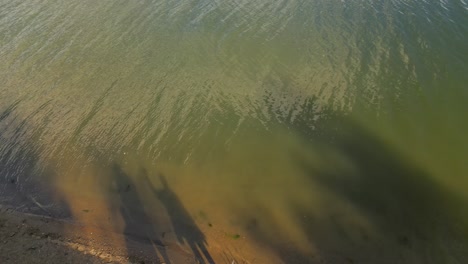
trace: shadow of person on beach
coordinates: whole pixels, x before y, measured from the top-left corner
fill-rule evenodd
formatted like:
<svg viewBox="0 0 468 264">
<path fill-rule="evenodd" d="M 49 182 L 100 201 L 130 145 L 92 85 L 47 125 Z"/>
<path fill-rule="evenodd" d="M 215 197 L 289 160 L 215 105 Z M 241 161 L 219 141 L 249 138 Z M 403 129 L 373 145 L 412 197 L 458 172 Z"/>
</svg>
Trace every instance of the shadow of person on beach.
<svg viewBox="0 0 468 264">
<path fill-rule="evenodd" d="M 128 256 L 130 260 L 140 258 L 141 251 L 138 247 L 138 243 L 151 244 L 155 251 L 150 257 L 163 263 L 170 264 L 170 261 L 164 245 L 159 238 L 159 236 L 155 226 L 152 220 L 145 211 L 145 209 L 141 199 L 137 192 L 135 185 L 130 178 L 117 164 L 113 164 L 112 168 L 113 184 L 114 191 L 118 193 L 119 202 L 118 200 L 119 208 L 115 208 L 121 215 L 124 221 L 123 235 L 125 236 L 125 242 Z M 162 258 L 161 260 L 158 254 L 159 254 Z"/>
<path fill-rule="evenodd" d="M 166 209 L 168 216 L 170 219 L 173 229 L 178 241 L 183 244 L 187 244 L 189 246 L 197 261 L 202 264 L 213 264 L 215 263 L 212 257 L 206 247 L 206 241 L 205 236 L 197 226 L 195 222 L 188 212 L 184 207 L 182 203 L 174 192 L 169 186 L 164 176 L 159 175 L 160 180 L 162 185 L 162 189 L 157 189 L 153 188 L 153 192 L 158 199 L 159 199 Z M 147 177 L 148 186 L 152 186 Z"/>
</svg>

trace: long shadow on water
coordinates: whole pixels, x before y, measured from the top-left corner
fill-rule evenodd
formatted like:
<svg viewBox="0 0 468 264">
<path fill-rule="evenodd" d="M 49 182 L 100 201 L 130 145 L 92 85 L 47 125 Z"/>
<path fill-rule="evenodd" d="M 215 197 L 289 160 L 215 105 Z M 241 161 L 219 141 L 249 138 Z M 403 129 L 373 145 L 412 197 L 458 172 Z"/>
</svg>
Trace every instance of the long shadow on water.
<svg viewBox="0 0 468 264">
<path fill-rule="evenodd" d="M 169 186 L 164 176 L 159 174 L 159 177 L 162 185 L 161 189 L 152 189 L 155 195 L 162 203 L 166 209 L 167 213 L 172 225 L 173 231 L 180 243 L 188 245 L 199 263 L 204 264 L 206 263 L 211 264 L 215 263 L 212 257 L 206 247 L 206 241 L 205 236 L 197 226 L 194 220 L 185 208 L 173 190 Z M 146 178 L 149 186 L 152 186 L 147 177 Z"/>
<path fill-rule="evenodd" d="M 142 169 L 136 179 L 137 183 L 133 184 L 129 176 L 115 163 L 112 167 L 112 172 L 115 186 L 119 199 L 119 208 L 114 208 L 114 210 L 119 212 L 125 222 L 123 232 L 126 237 L 126 244 L 129 257 L 138 256 L 137 248 L 132 245 L 132 241 L 137 241 L 152 244 L 156 251 L 152 258 L 158 260 L 167 264 L 171 263 L 163 240 L 168 230 L 154 222 L 168 217 L 173 232 L 179 243 L 189 246 L 198 263 L 205 264 L 211 264 L 215 263 L 212 257 L 206 247 L 206 240 L 204 235 L 198 227 L 175 193 L 169 186 L 164 176 L 159 175 L 159 179 L 162 185 L 160 189 L 154 188 L 145 170 Z M 163 206 L 158 209 L 156 219 L 152 219 L 145 211 L 145 205 L 134 185 L 137 184 L 142 188 L 146 188 Z M 156 255 L 161 255 L 161 259 Z"/>
<path fill-rule="evenodd" d="M 151 258 L 160 261 L 158 254 L 162 257 L 162 261 L 167 264 L 171 264 L 164 245 L 160 239 L 159 233 L 154 225 L 153 221 L 147 213 L 134 185 L 128 175 L 115 163 L 112 167 L 112 171 L 115 191 L 117 191 L 119 199 L 119 208 L 113 208 L 119 212 L 124 221 L 124 228 L 123 233 L 125 237 L 127 252 L 130 259 L 137 257 L 139 255 L 138 248 L 136 248 L 132 242 L 136 241 L 143 243 L 152 244 L 156 252 Z"/>
<path fill-rule="evenodd" d="M 357 246 L 364 250 L 355 255 L 359 263 L 373 255 L 383 263 L 391 263 L 395 261 L 402 263 L 447 263 L 451 261 L 462 263 L 467 256 L 468 242 L 466 238 L 468 234 L 467 210 L 461 197 L 433 179 L 431 175 L 422 168 L 417 167 L 402 153 L 398 153 L 392 146 L 378 138 L 373 132 L 356 122 L 341 120 L 340 126 L 344 129 L 329 133 L 334 134 L 334 140 L 329 143 L 329 147 L 347 159 L 353 167 L 352 171 L 328 170 L 322 170 L 299 158 L 298 163 L 310 177 L 311 181 L 315 182 L 327 189 L 341 199 L 355 207 L 361 215 L 377 228 L 381 241 L 377 241 L 363 232 Z M 316 232 L 309 222 L 302 221 L 303 228 L 310 237 Z M 307 214 L 307 209 L 298 207 L 298 214 Z M 322 245 L 322 251 L 327 251 L 335 245 Z M 384 249 L 378 248 L 376 244 L 383 245 Z"/>
<path fill-rule="evenodd" d="M 258 242 L 273 249 L 284 263 L 432 263 L 463 263 L 468 257 L 468 211 L 464 199 L 436 181 L 422 168 L 415 167 L 403 154 L 397 152 L 389 145 L 364 126 L 350 121 L 341 121 L 339 130 L 326 131 L 322 134 L 327 136 L 325 140 L 322 135 L 312 139 L 324 144 L 327 151 L 337 153 L 352 165 L 352 169 L 330 168 L 329 164 L 325 166 L 312 162 L 301 154 L 293 155 L 294 160 L 307 176 L 311 186 L 319 186 L 342 201 L 346 208 L 354 208 L 354 212 L 367 220 L 377 233 L 369 233 L 366 228 L 352 222 L 345 222 L 350 219 L 349 210 L 335 211 L 329 216 L 317 216 L 317 212 L 303 204 L 290 203 L 290 207 L 300 229 L 310 242 L 316 246 L 317 254 L 305 254 L 293 247 L 288 249 L 281 242 L 281 237 L 275 240 L 270 239 L 266 234 L 259 231 L 254 227 L 247 228 L 249 232 Z M 256 218 L 247 219 L 247 227 L 253 222 L 257 223 Z M 325 198 L 323 208 L 329 208 L 328 202 Z M 320 156 L 320 149 L 311 149 Z"/>
</svg>

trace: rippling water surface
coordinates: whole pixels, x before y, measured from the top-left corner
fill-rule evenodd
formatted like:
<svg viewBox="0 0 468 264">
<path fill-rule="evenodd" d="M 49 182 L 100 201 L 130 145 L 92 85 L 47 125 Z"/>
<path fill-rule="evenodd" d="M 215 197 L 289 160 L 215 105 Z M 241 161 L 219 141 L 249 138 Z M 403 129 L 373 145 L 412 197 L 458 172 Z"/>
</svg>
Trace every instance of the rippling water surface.
<svg viewBox="0 0 468 264">
<path fill-rule="evenodd" d="M 0 166 L 1 202 L 25 211 L 65 218 L 118 231 L 134 237 L 176 247 L 206 263 L 460 263 L 468 257 L 468 162 L 468 103 L 468 3 L 464 0 L 416 1 L 394 0 L 327 1 L 323 0 L 226 1 L 218 0 L 154 1 L 124 1 L 0 0 Z M 167 263 L 171 261 L 161 249 L 156 254 Z"/>
</svg>

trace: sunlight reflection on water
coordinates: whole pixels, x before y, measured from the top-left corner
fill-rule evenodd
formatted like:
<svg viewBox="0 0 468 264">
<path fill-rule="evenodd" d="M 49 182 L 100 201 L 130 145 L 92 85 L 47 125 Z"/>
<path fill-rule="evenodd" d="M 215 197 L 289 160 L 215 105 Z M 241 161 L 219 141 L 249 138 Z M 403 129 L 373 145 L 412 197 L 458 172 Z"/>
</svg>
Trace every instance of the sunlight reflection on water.
<svg viewBox="0 0 468 264">
<path fill-rule="evenodd" d="M 0 1 L 0 180 L 3 196 L 0 201 L 11 204 L 20 210 L 68 218 L 157 244 L 178 247 L 206 263 L 237 261 L 267 263 L 374 262 L 383 259 L 389 263 L 445 263 L 466 258 L 468 219 L 464 203 L 467 199 L 466 161 L 468 150 L 466 112 L 466 42 L 468 19 L 465 3 L 458 1 L 446 1 L 440 4 L 399 1 L 254 1 L 83 1 L 72 3 L 50 0 L 37 1 Z M 158 257 L 169 263 L 166 251 L 158 250 Z M 125 247 L 127 242 L 114 238 L 116 245 Z"/>
</svg>

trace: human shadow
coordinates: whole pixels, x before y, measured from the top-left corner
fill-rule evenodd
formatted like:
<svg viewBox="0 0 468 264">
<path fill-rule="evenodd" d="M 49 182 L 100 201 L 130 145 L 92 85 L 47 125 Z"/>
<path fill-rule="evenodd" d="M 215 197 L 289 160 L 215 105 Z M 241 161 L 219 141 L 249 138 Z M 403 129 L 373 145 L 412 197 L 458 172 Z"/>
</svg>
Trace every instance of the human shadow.
<svg viewBox="0 0 468 264">
<path fill-rule="evenodd" d="M 173 231 L 176 236 L 178 241 L 182 244 L 187 244 L 190 248 L 199 264 L 213 264 L 215 263 L 212 257 L 206 247 L 207 242 L 205 236 L 197 226 L 194 220 L 185 208 L 175 192 L 171 189 L 163 175 L 158 175 L 162 185 L 162 188 L 158 189 L 152 188 L 154 194 L 164 206 L 172 225 Z M 149 180 L 146 176 L 148 186 L 153 186 L 149 181 Z"/>
<path fill-rule="evenodd" d="M 123 235 L 125 236 L 125 241 L 127 252 L 129 259 L 138 261 L 142 258 L 149 257 L 152 261 L 157 260 L 164 263 L 169 264 L 171 263 L 166 250 L 166 246 L 162 243 L 154 222 L 146 212 L 143 204 L 134 184 L 130 178 L 117 164 L 112 164 L 112 171 L 113 185 L 112 187 L 117 194 L 119 199 L 118 204 L 118 208 L 113 209 L 119 212 L 124 221 Z M 138 243 L 151 244 L 155 252 L 145 252 L 145 254 L 151 256 L 141 256 L 141 248 L 138 248 Z"/>
</svg>

